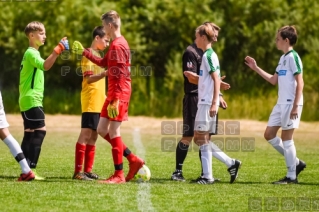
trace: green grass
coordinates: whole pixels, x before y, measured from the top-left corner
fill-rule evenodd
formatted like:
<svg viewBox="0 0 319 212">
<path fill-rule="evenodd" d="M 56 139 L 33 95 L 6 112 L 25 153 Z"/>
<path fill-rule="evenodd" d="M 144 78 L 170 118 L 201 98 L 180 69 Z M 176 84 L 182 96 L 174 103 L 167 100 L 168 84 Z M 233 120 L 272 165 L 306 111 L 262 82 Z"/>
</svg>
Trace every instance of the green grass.
<svg viewBox="0 0 319 212">
<path fill-rule="evenodd" d="M 46 136 L 37 170 L 42 175 L 47 177 L 47 181 L 36 181 L 23 183 L 15 182 L 20 172 L 19 167 L 4 144 L 0 144 L 0 183 L 1 187 L 0 198 L 0 211 L 249 211 L 248 202 L 254 198 L 262 198 L 275 197 L 279 198 L 279 203 L 284 202 L 285 198 L 295 198 L 296 204 L 300 197 L 319 199 L 319 168 L 318 144 L 319 140 L 317 135 L 318 123 L 307 123 L 307 127 L 297 130 L 294 138 L 299 158 L 307 162 L 307 168 L 300 175 L 298 185 L 272 185 L 271 182 L 283 177 L 286 171 L 284 158 L 275 151 L 262 137 L 264 128 L 254 126 L 242 128 L 240 137 L 246 136 L 255 137 L 255 152 L 226 152 L 229 156 L 240 159 L 243 163 L 239 173 L 239 177 L 234 184 L 228 184 L 229 176 L 226 166 L 213 158 L 213 173 L 215 177 L 221 178 L 222 182 L 211 185 L 203 185 L 191 184 L 190 180 L 198 177 L 200 172 L 200 164 L 197 151 L 190 151 L 184 164 L 184 175 L 188 181 L 184 183 L 171 182 L 170 176 L 175 167 L 175 152 L 162 152 L 161 147 L 161 138 L 165 137 L 160 134 L 160 120 L 150 122 L 150 130 L 140 126 L 141 140 L 145 149 L 145 160 L 152 173 L 152 177 L 149 183 L 139 184 L 132 182 L 120 185 L 102 185 L 95 182 L 83 182 L 72 180 L 75 143 L 78 137 L 80 117 L 66 119 L 61 116 L 59 127 L 49 123 L 53 116 L 47 116 L 47 123 L 48 132 Z M 96 157 L 94 171 L 104 178 L 108 177 L 113 171 L 112 158 L 109 144 L 99 137 L 97 144 Z M 139 125 L 130 126 L 130 121 L 123 124 L 122 134 L 123 139 L 132 151 L 141 153 L 143 149 L 135 149 L 133 141 L 133 129 Z M 11 132 L 20 142 L 22 137 L 22 127 L 18 120 L 20 116 L 10 116 Z M 129 170 L 125 159 L 125 171 Z M 263 122 L 262 127 L 267 125 Z M 263 210 L 267 209 L 265 204 Z M 150 119 L 145 119 L 146 123 Z"/>
</svg>

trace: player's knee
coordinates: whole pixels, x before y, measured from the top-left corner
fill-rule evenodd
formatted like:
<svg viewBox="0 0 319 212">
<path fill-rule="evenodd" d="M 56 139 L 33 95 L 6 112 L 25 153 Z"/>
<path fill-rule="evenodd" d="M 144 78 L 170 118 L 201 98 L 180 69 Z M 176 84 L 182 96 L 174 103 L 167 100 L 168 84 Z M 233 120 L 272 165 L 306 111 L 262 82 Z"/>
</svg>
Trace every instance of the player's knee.
<svg viewBox="0 0 319 212">
<path fill-rule="evenodd" d="M 101 137 L 105 137 L 107 135 L 108 131 L 107 129 L 100 127 L 97 128 L 97 132 Z"/>
<path fill-rule="evenodd" d="M 264 133 L 264 137 L 267 141 L 272 139 L 276 136 L 273 135 L 271 135 L 273 134 L 268 131 L 265 131 Z"/>
</svg>

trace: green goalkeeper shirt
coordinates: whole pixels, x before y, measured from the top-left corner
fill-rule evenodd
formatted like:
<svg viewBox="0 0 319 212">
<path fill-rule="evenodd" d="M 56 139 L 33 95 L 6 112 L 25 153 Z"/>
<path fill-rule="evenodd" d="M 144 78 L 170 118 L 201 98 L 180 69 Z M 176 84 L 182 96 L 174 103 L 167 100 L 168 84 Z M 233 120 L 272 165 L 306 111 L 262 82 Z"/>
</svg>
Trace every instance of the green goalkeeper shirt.
<svg viewBox="0 0 319 212">
<path fill-rule="evenodd" d="M 41 58 L 39 51 L 34 48 L 29 47 L 24 54 L 20 69 L 20 73 L 19 96 L 19 103 L 20 111 L 23 112 L 28 110 L 34 107 L 42 106 L 43 97 L 44 89 L 44 72 L 43 74 L 45 60 Z"/>
</svg>

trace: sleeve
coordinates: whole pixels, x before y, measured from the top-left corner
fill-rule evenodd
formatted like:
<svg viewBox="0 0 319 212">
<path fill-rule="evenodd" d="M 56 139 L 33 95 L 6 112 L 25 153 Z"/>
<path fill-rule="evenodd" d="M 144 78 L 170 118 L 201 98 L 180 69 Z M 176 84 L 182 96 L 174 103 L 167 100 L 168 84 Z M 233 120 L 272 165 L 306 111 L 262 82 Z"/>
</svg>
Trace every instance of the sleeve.
<svg viewBox="0 0 319 212">
<path fill-rule="evenodd" d="M 95 64 L 102 67 L 107 67 L 107 57 L 108 53 L 105 54 L 103 58 L 98 57 L 93 54 L 90 50 L 86 49 L 85 49 L 83 53 L 83 57 L 84 56 L 94 63 Z"/>
<path fill-rule="evenodd" d="M 209 69 L 209 74 L 211 74 L 216 71 L 216 69 L 213 63 L 212 54 L 207 54 L 207 59 L 206 57 L 207 63 L 208 70 L 207 68 L 208 71 Z"/>
<path fill-rule="evenodd" d="M 81 60 L 81 66 L 83 77 L 89 76 L 94 74 L 93 73 L 92 66 L 93 68 L 93 63 L 84 56 L 83 56 Z"/>
<path fill-rule="evenodd" d="M 302 64 L 298 55 L 294 52 L 292 52 L 292 57 L 289 57 L 289 62 L 290 70 L 292 71 L 293 75 L 301 74 L 302 72 Z"/>
<path fill-rule="evenodd" d="M 113 75 L 112 79 L 115 85 L 114 88 L 114 98 L 118 99 L 123 91 L 122 88 L 125 83 L 126 85 L 126 77 L 130 75 L 128 70 L 128 66 L 130 58 L 130 50 L 123 47 L 124 46 L 118 45 L 113 45 L 113 48 L 109 50 L 109 65 L 108 69 L 109 73 Z"/>
<path fill-rule="evenodd" d="M 123 48 L 121 48 L 121 46 L 114 45 L 114 48 L 113 48 L 109 50 L 110 58 L 110 64 L 116 65 L 117 64 L 126 64 L 130 57 L 129 52 L 130 51 Z"/>
<path fill-rule="evenodd" d="M 28 51 L 27 55 L 27 59 L 30 63 L 30 64 L 38 69 L 43 70 L 44 70 L 44 64 L 45 60 L 42 58 L 41 57 L 39 53 L 37 52 L 32 51 Z"/>
<path fill-rule="evenodd" d="M 183 55 L 182 60 L 183 72 L 186 71 L 191 71 L 195 73 L 197 73 L 197 70 L 199 65 L 195 56 L 194 53 L 190 52 L 191 51 L 186 50 Z"/>
</svg>

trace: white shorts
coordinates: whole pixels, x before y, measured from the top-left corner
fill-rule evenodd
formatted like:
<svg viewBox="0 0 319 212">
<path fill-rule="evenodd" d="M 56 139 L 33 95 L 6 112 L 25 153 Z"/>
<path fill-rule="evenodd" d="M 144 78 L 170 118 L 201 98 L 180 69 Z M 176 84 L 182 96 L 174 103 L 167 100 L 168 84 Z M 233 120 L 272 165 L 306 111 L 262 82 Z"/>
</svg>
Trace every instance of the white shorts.
<svg viewBox="0 0 319 212">
<path fill-rule="evenodd" d="M 293 120 L 294 119 L 290 119 L 290 114 L 293 107 L 293 105 L 291 104 L 276 104 L 273 109 L 270 115 L 267 126 L 278 126 L 282 127 L 283 130 L 287 130 L 300 127 L 299 126 L 300 120 L 303 106 L 301 105 L 298 106 L 298 118 Z"/>
<path fill-rule="evenodd" d="M 210 114 L 210 109 L 211 105 L 209 105 L 199 104 L 198 107 L 195 120 L 194 127 L 194 131 L 203 131 L 208 132 L 211 134 L 216 134 L 217 124 L 217 116 L 211 117 Z M 217 113 L 218 111 L 218 106 L 217 108 Z"/>
<path fill-rule="evenodd" d="M 10 126 L 9 125 L 6 119 L 4 108 L 2 99 L 1 92 L 0 93 L 0 129 L 6 128 Z"/>
</svg>

